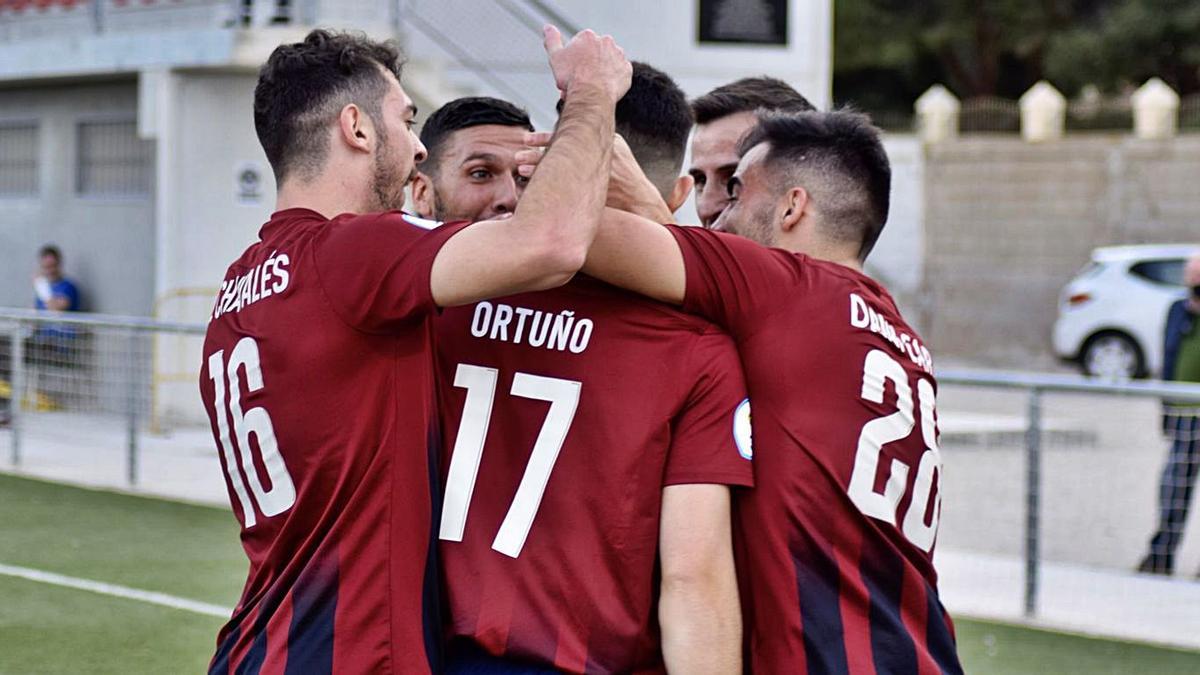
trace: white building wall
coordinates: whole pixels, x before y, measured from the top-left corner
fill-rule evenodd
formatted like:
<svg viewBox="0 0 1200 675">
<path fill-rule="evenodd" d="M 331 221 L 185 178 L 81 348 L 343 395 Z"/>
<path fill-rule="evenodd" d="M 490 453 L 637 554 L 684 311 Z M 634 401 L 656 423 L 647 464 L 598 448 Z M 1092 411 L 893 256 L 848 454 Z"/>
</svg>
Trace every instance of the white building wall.
<svg viewBox="0 0 1200 675">
<path fill-rule="evenodd" d="M 613 34 L 632 59 L 645 61 L 672 75 L 690 97 L 698 96 L 720 85 L 742 77 L 766 74 L 787 81 L 819 107 L 826 107 L 831 99 L 832 23 L 832 2 L 828 0 L 789 0 L 788 46 L 701 44 L 697 43 L 698 3 L 693 1 L 644 2 L 636 0 L 597 2 L 590 0 L 557 0 L 556 4 L 566 16 L 582 26 Z"/>
<path fill-rule="evenodd" d="M 82 195 L 77 192 L 78 151 L 78 123 L 91 120 L 136 119 L 138 90 L 132 81 L 100 82 L 85 81 L 51 86 L 12 87 L 0 91 L 0 122 L 35 122 L 38 126 L 38 194 L 26 197 L 0 197 L 0 306 L 30 307 L 33 300 L 31 280 L 36 264 L 36 252 L 42 244 L 53 242 L 63 250 L 65 272 L 79 283 L 85 309 L 93 312 L 146 315 L 153 307 L 155 234 L 153 185 L 150 194 L 134 197 L 103 197 Z"/>
<path fill-rule="evenodd" d="M 227 266 L 252 242 L 274 208 L 275 183 L 253 127 L 252 98 L 257 75 L 250 73 L 193 73 L 144 73 L 143 98 L 143 110 L 157 119 L 146 122 L 147 130 L 157 136 L 160 150 L 157 270 L 157 317 L 164 319 L 205 323 Z M 160 418 L 179 420 L 204 409 L 197 405 L 196 377 L 202 356 L 200 338 L 167 337 L 159 339 L 156 368 L 155 414 Z M 256 200 L 240 196 L 237 179 L 238 171 L 247 168 L 256 169 L 262 179 Z"/>
<path fill-rule="evenodd" d="M 644 61 L 672 75 L 691 98 L 703 94 L 715 87 L 743 77 L 767 74 L 789 82 L 819 107 L 826 107 L 831 99 L 832 3 L 828 0 L 790 0 L 787 46 L 699 44 L 697 40 L 698 2 L 675 0 L 658 2 L 573 0 L 557 0 L 554 4 L 565 18 L 578 26 L 614 35 L 631 59 Z M 554 105 L 558 97 L 549 74 L 536 17 L 521 16 L 495 5 L 453 0 L 407 0 L 399 20 L 404 29 L 406 50 L 414 63 L 432 62 L 432 69 L 443 71 L 451 84 L 466 93 L 494 95 L 526 106 L 539 127 L 554 123 Z M 476 69 L 481 66 L 490 71 L 481 76 Z"/>
</svg>

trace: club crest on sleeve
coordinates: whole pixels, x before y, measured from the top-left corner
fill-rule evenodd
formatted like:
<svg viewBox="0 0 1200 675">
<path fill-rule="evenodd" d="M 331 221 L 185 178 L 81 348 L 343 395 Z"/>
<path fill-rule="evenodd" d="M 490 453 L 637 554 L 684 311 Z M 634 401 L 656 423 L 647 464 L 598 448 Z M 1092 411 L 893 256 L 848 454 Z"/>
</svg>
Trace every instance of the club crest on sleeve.
<svg viewBox="0 0 1200 675">
<path fill-rule="evenodd" d="M 405 221 L 414 226 L 427 230 L 434 230 L 441 226 L 444 222 L 419 217 L 405 213 L 403 217 Z"/>
<path fill-rule="evenodd" d="M 733 435 L 740 455 L 747 460 L 753 460 L 751 421 L 751 407 L 748 397 L 740 403 L 734 412 Z"/>
</svg>

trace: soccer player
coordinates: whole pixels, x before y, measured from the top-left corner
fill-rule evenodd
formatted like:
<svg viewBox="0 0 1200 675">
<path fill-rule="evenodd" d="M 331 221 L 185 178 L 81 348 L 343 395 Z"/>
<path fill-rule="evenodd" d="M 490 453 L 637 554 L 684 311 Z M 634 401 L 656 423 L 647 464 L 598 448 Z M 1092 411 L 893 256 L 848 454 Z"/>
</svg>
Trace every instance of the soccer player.
<svg viewBox="0 0 1200 675">
<path fill-rule="evenodd" d="M 890 167 L 876 131 L 863 116 L 846 112 L 767 114 L 740 146 L 741 159 L 729 185 L 732 201 L 716 225 L 727 232 L 660 225 L 623 212 L 607 211 L 584 268 L 590 274 L 704 316 L 725 327 L 737 342 L 754 408 L 756 490 L 741 494 L 735 507 L 737 544 L 747 554 L 740 572 L 750 592 L 743 597 L 754 673 L 960 673 L 951 621 L 939 602 L 932 559 L 940 510 L 940 470 L 933 362 L 929 349 L 901 316 L 886 289 L 862 273 L 862 265 L 883 228 L 888 212 Z"/>
<path fill-rule="evenodd" d="M 422 127 L 421 140 L 429 155 L 420 163 L 412 188 L 414 209 L 418 214 L 441 221 L 500 219 L 511 216 L 529 178 L 518 173 L 515 158 L 525 147 L 525 134 L 535 130 L 527 113 L 509 102 L 489 97 L 466 97 L 453 100 L 435 111 Z"/>
<path fill-rule="evenodd" d="M 729 203 L 727 184 L 738 164 L 738 142 L 757 124 L 756 111 L 802 112 L 815 109 L 810 102 L 797 91 L 781 80 L 764 76 L 745 78 L 719 87 L 692 101 L 692 111 L 696 125 L 691 146 L 691 158 L 688 172 L 695 184 L 697 213 L 703 226 L 711 227 Z"/>
<path fill-rule="evenodd" d="M 564 47 L 558 31 L 547 28 L 545 43 L 554 76 L 568 104 L 545 161 L 554 163 L 532 180 L 520 208 L 504 222 L 455 223 L 433 231 L 399 212 L 405 184 L 425 151 L 411 129 L 415 108 L 399 83 L 400 59 L 395 47 L 356 35 L 314 30 L 300 43 L 278 46 L 261 71 L 254 99 L 255 128 L 278 181 L 277 210 L 225 277 L 208 325 L 200 383 L 250 567 L 243 595 L 220 636 L 210 672 L 427 673 L 437 668 L 440 627 L 432 546 L 436 433 L 431 322 L 436 309 L 503 294 L 565 283 L 579 267 L 603 205 L 616 102 L 628 86 L 630 66 L 613 40 L 585 30 Z"/>
<path fill-rule="evenodd" d="M 607 673 L 652 672 L 738 673 L 742 638 L 730 529 L 730 488 L 752 483 L 748 410 L 739 362 L 731 340 L 705 321 L 580 275 L 565 287 L 447 310 L 436 323 L 442 410 L 449 454 L 441 529 L 451 620 L 450 672 L 540 672 Z M 429 119 L 421 135 L 442 166 L 423 166 L 435 194 L 460 195 L 476 179 L 496 184 L 495 194 L 508 197 L 513 163 L 477 175 L 460 169 L 458 158 L 478 155 L 507 129 L 517 137 L 528 122 L 498 102 L 487 115 L 478 100 L 453 101 Z M 662 174 L 678 177 L 690 117 L 684 96 L 671 83 L 635 66 L 632 89 L 618 105 L 618 127 L 629 127 L 628 115 L 673 100 L 657 135 L 648 130 L 638 138 L 638 148 L 670 165 Z M 441 210 L 426 214 L 446 219 L 471 218 L 440 198 Z M 475 201 L 479 209 L 500 199 Z"/>
</svg>

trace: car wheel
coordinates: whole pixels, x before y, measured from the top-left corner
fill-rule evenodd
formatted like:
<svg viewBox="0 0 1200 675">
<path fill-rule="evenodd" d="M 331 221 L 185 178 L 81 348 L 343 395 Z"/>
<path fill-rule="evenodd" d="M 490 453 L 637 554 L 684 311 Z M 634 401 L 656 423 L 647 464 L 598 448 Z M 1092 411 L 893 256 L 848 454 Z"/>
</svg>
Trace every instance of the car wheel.
<svg viewBox="0 0 1200 675">
<path fill-rule="evenodd" d="M 1137 343 L 1129 336 L 1122 333 L 1111 332 L 1097 335 L 1089 339 L 1082 352 L 1080 362 L 1085 374 L 1106 379 L 1129 379 L 1141 376 L 1143 369 L 1143 356 Z"/>
</svg>

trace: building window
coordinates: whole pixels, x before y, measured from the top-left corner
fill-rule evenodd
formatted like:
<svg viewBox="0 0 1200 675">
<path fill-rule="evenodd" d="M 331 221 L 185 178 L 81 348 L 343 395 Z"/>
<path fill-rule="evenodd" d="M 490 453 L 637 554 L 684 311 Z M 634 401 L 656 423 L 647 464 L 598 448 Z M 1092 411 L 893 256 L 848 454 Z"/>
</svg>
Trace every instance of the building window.
<svg viewBox="0 0 1200 675">
<path fill-rule="evenodd" d="M 119 197 L 145 197 L 151 194 L 153 174 L 153 142 L 138 139 L 136 121 L 130 120 L 80 122 L 78 126 L 78 154 L 77 193 L 84 196 Z"/>
<path fill-rule="evenodd" d="M 15 197 L 36 196 L 38 192 L 38 125 L 34 123 L 0 123 L 0 197 Z"/>
</svg>

